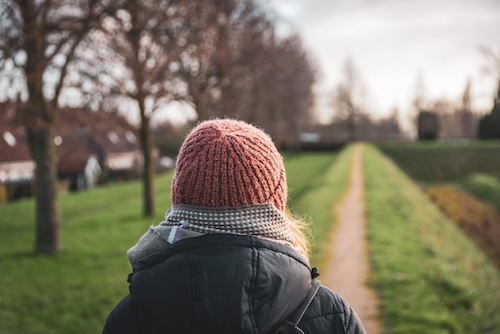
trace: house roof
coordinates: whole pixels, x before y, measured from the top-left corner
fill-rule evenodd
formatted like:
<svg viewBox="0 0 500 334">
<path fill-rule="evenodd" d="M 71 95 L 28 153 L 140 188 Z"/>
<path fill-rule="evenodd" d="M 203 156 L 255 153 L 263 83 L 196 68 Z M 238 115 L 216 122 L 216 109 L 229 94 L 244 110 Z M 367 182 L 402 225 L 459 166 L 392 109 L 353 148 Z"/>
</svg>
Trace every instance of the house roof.
<svg viewBox="0 0 500 334">
<path fill-rule="evenodd" d="M 83 160 L 87 161 L 90 156 L 95 155 L 102 164 L 110 154 L 132 152 L 139 152 L 139 145 L 135 128 L 117 113 L 91 112 L 82 109 L 64 108 L 60 111 L 55 127 L 55 136 L 54 141 L 57 147 L 60 167 L 79 164 Z M 22 121 L 22 112 L 25 104 L 19 100 L 14 102 L 0 102 L 0 162 L 9 162 L 31 160 L 31 153 L 28 145 L 25 131 Z"/>
<path fill-rule="evenodd" d="M 86 144 L 91 150 L 95 150 L 98 145 L 103 152 L 109 153 L 126 152 L 139 150 L 138 141 L 136 135 L 136 129 L 121 116 L 115 113 L 95 112 L 90 112 L 79 109 L 70 109 L 66 108 L 61 110 L 58 121 L 56 125 L 56 133 L 62 137 L 64 144 L 64 138 L 68 138 L 76 136 Z"/>
<path fill-rule="evenodd" d="M 0 162 L 17 161 L 22 161 L 31 160 L 31 153 L 26 140 L 23 127 L 9 126 L 0 126 Z"/>
<path fill-rule="evenodd" d="M 58 170 L 60 174 L 69 174 L 80 173 L 84 171 L 90 159 L 95 159 L 95 156 L 91 155 L 74 155 L 64 159 L 60 159 L 58 165 Z"/>
</svg>

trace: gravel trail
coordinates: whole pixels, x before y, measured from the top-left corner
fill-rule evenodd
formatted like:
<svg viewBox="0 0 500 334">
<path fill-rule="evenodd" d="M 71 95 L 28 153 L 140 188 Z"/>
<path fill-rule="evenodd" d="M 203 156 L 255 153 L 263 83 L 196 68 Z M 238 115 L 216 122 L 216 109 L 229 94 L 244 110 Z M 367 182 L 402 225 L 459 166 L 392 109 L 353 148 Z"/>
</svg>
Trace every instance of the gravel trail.
<svg viewBox="0 0 500 334">
<path fill-rule="evenodd" d="M 347 192 L 336 210 L 338 220 L 331 237 L 330 248 L 326 267 L 322 269 L 321 276 L 322 283 L 338 293 L 346 299 L 359 315 L 366 329 L 369 334 L 378 334 L 382 332 L 382 327 L 379 314 L 379 304 L 375 292 L 366 285 L 370 274 L 370 267 L 364 215 L 362 163 L 363 144 L 357 144 L 352 157 L 350 181 Z"/>
</svg>

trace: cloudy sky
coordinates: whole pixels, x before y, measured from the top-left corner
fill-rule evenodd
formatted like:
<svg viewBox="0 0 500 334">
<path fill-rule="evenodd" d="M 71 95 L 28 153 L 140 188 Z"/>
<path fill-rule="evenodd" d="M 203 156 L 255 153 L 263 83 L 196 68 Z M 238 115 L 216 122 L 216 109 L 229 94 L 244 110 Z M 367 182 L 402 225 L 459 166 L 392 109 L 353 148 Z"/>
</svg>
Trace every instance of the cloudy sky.
<svg viewBox="0 0 500 334">
<path fill-rule="evenodd" d="M 493 77 L 486 74 L 483 69 L 487 63 L 485 57 L 480 51 L 480 47 L 490 47 L 500 53 L 500 0 L 272 0 L 271 4 L 284 22 L 282 30 L 299 32 L 321 72 L 321 80 L 318 89 L 323 98 L 341 79 L 341 68 L 346 59 L 350 57 L 364 81 L 367 89 L 367 103 L 373 113 L 386 116 L 392 107 L 398 107 L 403 117 L 409 113 L 419 77 L 427 97 L 431 99 L 445 98 L 452 100 L 459 99 L 469 77 L 472 83 L 473 105 L 477 108 L 490 108 L 495 86 Z M 318 104 L 318 109 L 326 114 L 325 102 Z"/>
</svg>

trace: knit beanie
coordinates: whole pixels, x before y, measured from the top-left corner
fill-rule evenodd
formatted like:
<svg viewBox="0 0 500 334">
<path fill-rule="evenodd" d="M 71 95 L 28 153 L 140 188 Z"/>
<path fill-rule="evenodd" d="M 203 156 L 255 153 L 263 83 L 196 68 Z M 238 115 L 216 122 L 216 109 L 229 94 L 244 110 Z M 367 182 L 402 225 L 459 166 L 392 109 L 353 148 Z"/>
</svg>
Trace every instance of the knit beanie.
<svg viewBox="0 0 500 334">
<path fill-rule="evenodd" d="M 224 119 L 203 121 L 191 131 L 182 144 L 176 163 L 175 173 L 172 183 L 172 205 L 183 204 L 197 206 L 217 208 L 227 208 L 272 203 L 280 212 L 285 210 L 287 195 L 286 175 L 282 157 L 271 140 L 270 136 L 261 130 L 243 121 Z"/>
</svg>

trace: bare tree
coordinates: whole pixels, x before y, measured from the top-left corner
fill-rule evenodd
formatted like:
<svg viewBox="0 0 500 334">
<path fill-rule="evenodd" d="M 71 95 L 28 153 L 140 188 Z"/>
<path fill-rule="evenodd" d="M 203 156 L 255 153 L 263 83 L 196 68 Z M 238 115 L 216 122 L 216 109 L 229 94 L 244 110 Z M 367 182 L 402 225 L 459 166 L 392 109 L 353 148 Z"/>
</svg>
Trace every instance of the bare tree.
<svg viewBox="0 0 500 334">
<path fill-rule="evenodd" d="M 140 116 L 140 136 L 144 167 L 143 174 L 143 212 L 145 216 L 154 216 L 155 210 L 154 190 L 153 185 L 155 170 L 155 166 L 153 154 L 154 143 L 150 127 L 151 118 L 156 111 L 182 95 L 182 85 L 175 78 L 175 67 L 178 63 L 178 50 L 183 48 L 186 30 L 186 12 L 181 1 L 168 0 L 156 1 L 151 0 L 139 1 L 129 0 L 124 7 L 117 12 L 116 19 L 108 21 L 103 27 L 104 35 L 101 39 L 107 44 L 100 49 L 107 49 L 111 56 L 107 60 L 104 55 L 102 63 L 107 69 L 102 68 L 97 75 L 110 80 L 104 84 L 112 87 L 110 91 L 112 95 L 125 97 L 135 102 Z M 103 72 L 107 73 L 105 77 L 101 76 Z"/>
<path fill-rule="evenodd" d="M 215 107 L 221 96 L 221 86 L 227 84 L 226 72 L 228 68 L 234 68 L 234 55 L 230 45 L 230 36 L 237 0 L 228 0 L 220 1 L 211 0 L 207 1 L 188 1 L 185 12 L 186 22 L 185 28 L 190 32 L 184 36 L 182 40 L 186 44 L 178 63 L 179 73 L 186 84 L 190 102 L 192 103 L 198 115 L 198 120 L 203 120 L 213 116 L 221 116 Z"/>
<path fill-rule="evenodd" d="M 339 83 L 333 93 L 333 106 L 336 113 L 336 118 L 342 121 L 346 122 L 350 135 L 350 140 L 357 140 L 357 131 L 356 126 L 357 120 L 363 112 L 363 106 L 365 98 L 365 87 L 361 77 L 351 58 L 347 58 L 343 67 L 343 81 Z"/>
<path fill-rule="evenodd" d="M 200 120 L 215 117 L 229 116 L 244 119 L 262 126 L 280 142 L 284 142 L 290 132 L 299 133 L 298 126 L 304 124 L 313 102 L 312 89 L 315 79 L 315 70 L 297 35 L 283 39 L 275 37 L 275 26 L 261 6 L 254 0 L 227 0 L 219 1 L 186 1 L 185 13 L 185 26 L 189 32 L 181 37 L 187 43 L 180 53 L 178 73 L 186 85 L 188 98 L 195 108 Z"/>
<path fill-rule="evenodd" d="M 498 81 L 496 82 L 500 82 L 500 49 L 498 50 L 493 49 L 495 48 L 489 47 L 482 47 L 481 50 L 486 60 L 486 64 L 484 70 L 488 73 L 494 76 L 494 78 Z"/>
<path fill-rule="evenodd" d="M 107 1 L 91 0 L 65 1 L 3 0 L 0 4 L 0 43 L 1 47 L 0 66 L 4 67 L 11 63 L 21 70 L 27 98 L 24 114 L 24 123 L 30 148 L 36 164 L 35 182 L 36 186 L 36 239 L 35 250 L 40 253 L 53 253 L 61 250 L 60 226 L 61 221 L 57 199 L 56 154 L 54 147 L 54 125 L 59 109 L 58 102 L 64 87 L 69 65 L 73 60 L 76 50 L 88 32 L 98 24 L 102 16 L 113 9 Z M 116 6 L 118 2 L 114 2 L 112 6 Z"/>
<path fill-rule="evenodd" d="M 476 118 L 472 112 L 471 91 L 471 82 L 470 78 L 469 78 L 464 89 L 462 96 L 461 106 L 458 111 L 459 116 L 460 120 L 461 132 L 462 137 L 465 138 L 471 139 L 475 137 L 475 129 L 477 126 Z"/>
<path fill-rule="evenodd" d="M 281 104 L 283 105 L 283 120 L 287 120 L 287 132 L 289 136 L 288 142 L 292 145 L 297 145 L 298 136 L 307 126 L 313 122 L 312 110 L 313 110 L 315 98 L 314 88 L 317 78 L 317 72 L 316 67 L 302 43 L 302 41 L 298 35 L 293 35 L 281 41 L 280 45 L 281 55 L 280 60 L 283 65 L 282 71 L 285 75 L 279 86 L 284 88 Z M 292 138 L 289 137 L 292 133 Z"/>
<path fill-rule="evenodd" d="M 217 66 L 223 75 L 220 87 L 220 97 L 215 107 L 223 115 L 245 119 L 257 123 L 254 116 L 261 113 L 261 109 L 255 107 L 256 98 L 255 93 L 255 86 L 260 77 L 260 73 L 265 72 L 266 66 L 265 59 L 269 59 L 269 47 L 273 45 L 274 26 L 263 11 L 251 1 L 247 1 L 239 14 L 237 19 L 232 21 L 230 31 L 225 35 L 229 38 L 224 42 L 229 52 L 225 52 L 224 57 L 217 57 Z"/>
<path fill-rule="evenodd" d="M 376 129 L 377 131 L 376 137 L 381 139 L 388 140 L 396 140 L 401 138 L 401 131 L 399 121 L 399 116 L 400 112 L 397 106 L 394 106 L 391 110 L 389 115 L 383 119 L 378 122 L 379 123 Z"/>
<path fill-rule="evenodd" d="M 314 86 L 316 79 L 316 69 L 308 54 L 304 48 L 300 39 L 296 34 L 282 39 L 274 38 L 268 43 L 261 53 L 261 57 L 256 57 L 258 61 L 253 69 L 254 79 L 252 88 L 254 105 L 248 110 L 249 114 L 253 114 L 257 124 L 263 126 L 274 138 L 277 145 L 282 146 L 286 144 L 290 146 L 297 146 L 300 133 L 306 126 L 312 122 L 312 108 L 314 104 Z"/>
<path fill-rule="evenodd" d="M 487 72 L 493 75 L 497 83 L 496 95 L 494 95 L 493 106 L 492 111 L 480 118 L 478 126 L 478 139 L 500 139 L 500 50 L 497 52 L 491 48 L 483 48 L 482 50 L 487 60 L 487 66 L 486 68 Z"/>
<path fill-rule="evenodd" d="M 424 109 L 426 106 L 427 101 L 426 98 L 426 87 L 422 73 L 419 73 L 416 79 L 415 88 L 415 94 L 413 100 L 413 104 L 418 114 L 418 111 Z"/>
<path fill-rule="evenodd" d="M 154 145 L 150 127 L 151 119 L 154 114 L 174 100 L 193 100 L 189 94 L 187 77 L 194 76 L 198 66 L 197 60 L 191 55 L 200 53 L 200 48 L 196 43 L 207 43 L 198 34 L 205 32 L 196 15 L 207 15 L 202 11 L 197 14 L 198 7 L 205 8 L 205 2 L 170 0 L 155 1 L 151 0 L 141 1 L 128 0 L 115 16 L 105 21 L 100 31 L 95 31 L 87 41 L 92 45 L 88 48 L 93 51 L 81 56 L 90 58 L 95 66 L 78 68 L 79 79 L 86 78 L 85 85 L 81 85 L 89 88 L 86 94 L 92 97 L 89 103 L 95 102 L 97 96 L 100 103 L 110 99 L 132 101 L 135 108 L 127 112 L 138 112 L 144 165 L 143 180 L 143 212 L 145 216 L 153 216 L 155 212 L 153 184 L 155 169 L 153 150 Z M 184 66 L 191 70 L 190 75 L 183 75 Z"/>
</svg>

